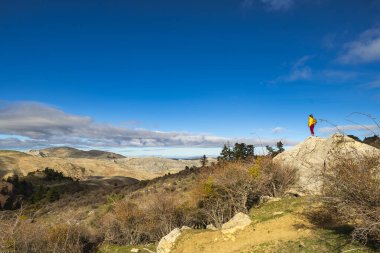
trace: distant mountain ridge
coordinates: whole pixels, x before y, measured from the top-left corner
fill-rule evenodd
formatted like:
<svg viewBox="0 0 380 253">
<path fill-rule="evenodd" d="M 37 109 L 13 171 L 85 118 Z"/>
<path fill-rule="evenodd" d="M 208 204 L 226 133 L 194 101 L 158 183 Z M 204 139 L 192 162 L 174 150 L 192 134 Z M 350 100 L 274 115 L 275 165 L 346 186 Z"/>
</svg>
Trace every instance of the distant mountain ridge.
<svg viewBox="0 0 380 253">
<path fill-rule="evenodd" d="M 192 160 L 172 159 L 156 157 L 125 157 L 115 153 L 96 150 L 85 151 L 69 147 L 55 147 L 39 150 L 32 150 L 26 153 L 17 151 L 7 150 L 0 150 L 0 178 L 6 178 L 14 174 L 22 175 L 26 175 L 30 172 L 50 168 L 62 173 L 66 176 L 83 180 L 95 177 L 129 177 L 141 180 L 151 179 L 157 177 L 170 173 L 174 173 L 183 170 L 187 167 L 200 166 L 200 160 Z M 210 163 L 216 160 L 209 158 Z"/>
<path fill-rule="evenodd" d="M 98 150 L 93 150 L 85 151 L 70 147 L 50 147 L 52 148 L 47 148 L 39 150 L 30 150 L 28 153 L 35 156 L 46 157 L 70 158 L 80 158 L 101 159 L 116 159 L 125 158 L 125 156 L 111 152 L 104 151 Z"/>
</svg>

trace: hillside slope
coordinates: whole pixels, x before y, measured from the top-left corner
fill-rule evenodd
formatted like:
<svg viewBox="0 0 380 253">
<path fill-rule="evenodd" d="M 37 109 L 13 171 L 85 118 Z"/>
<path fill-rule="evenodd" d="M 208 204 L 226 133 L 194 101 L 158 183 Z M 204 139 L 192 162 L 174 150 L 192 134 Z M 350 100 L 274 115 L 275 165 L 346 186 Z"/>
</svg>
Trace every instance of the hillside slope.
<svg viewBox="0 0 380 253">
<path fill-rule="evenodd" d="M 302 198 L 285 198 L 279 201 L 262 204 L 260 207 L 252 209 L 249 215 L 253 222 L 250 226 L 231 234 L 218 230 L 214 231 L 210 230 L 185 230 L 175 243 L 170 253 L 212 253 L 216 252 L 221 253 L 272 253 L 281 252 L 285 253 L 304 252 L 316 253 L 325 252 L 357 252 L 368 253 L 376 251 L 353 242 L 349 234 L 350 228 L 337 226 L 330 224 L 330 228 L 322 228 L 312 222 L 309 218 L 308 212 L 317 208 L 317 204 L 310 205 L 315 201 L 307 197 Z"/>
</svg>

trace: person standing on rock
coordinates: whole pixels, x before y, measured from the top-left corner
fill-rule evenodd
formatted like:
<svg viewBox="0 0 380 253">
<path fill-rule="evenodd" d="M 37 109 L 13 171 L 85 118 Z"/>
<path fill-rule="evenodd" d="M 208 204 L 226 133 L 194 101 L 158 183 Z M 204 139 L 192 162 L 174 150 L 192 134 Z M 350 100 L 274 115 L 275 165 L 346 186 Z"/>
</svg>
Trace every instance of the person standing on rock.
<svg viewBox="0 0 380 253">
<path fill-rule="evenodd" d="M 317 121 L 313 116 L 311 113 L 309 116 L 308 123 L 308 125 L 310 129 L 311 135 L 314 136 L 314 128 L 317 122 Z"/>
</svg>

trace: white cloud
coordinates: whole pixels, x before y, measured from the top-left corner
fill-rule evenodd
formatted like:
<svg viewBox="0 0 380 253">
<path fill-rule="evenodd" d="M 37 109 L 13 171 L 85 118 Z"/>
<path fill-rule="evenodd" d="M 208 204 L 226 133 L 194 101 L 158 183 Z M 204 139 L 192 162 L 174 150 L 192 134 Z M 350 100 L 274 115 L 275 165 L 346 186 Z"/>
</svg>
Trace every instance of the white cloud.
<svg viewBox="0 0 380 253">
<path fill-rule="evenodd" d="M 359 73 L 352 71 L 347 71 L 335 70 L 329 69 L 331 70 L 326 70 L 318 71 L 317 70 L 316 75 L 321 81 L 334 82 L 343 82 L 354 79 L 360 75 Z"/>
<path fill-rule="evenodd" d="M 380 78 L 379 80 L 375 80 L 368 83 L 367 83 L 366 87 L 374 89 L 372 88 L 380 88 Z"/>
<path fill-rule="evenodd" d="M 271 11 L 286 11 L 290 9 L 294 6 L 295 2 L 295 0 L 244 0 L 241 2 L 241 6 L 244 8 L 252 8 L 256 2 L 259 3 L 263 4 L 265 7 L 266 8 Z"/>
<path fill-rule="evenodd" d="M 311 68 L 306 66 L 307 67 L 305 67 L 294 69 L 292 71 L 289 75 L 284 78 L 285 81 L 292 82 L 300 80 L 310 80 L 313 74 Z"/>
<path fill-rule="evenodd" d="M 312 78 L 313 74 L 313 73 L 312 69 L 308 66 L 306 66 L 307 60 L 308 62 L 311 58 L 312 57 L 307 55 L 299 59 L 293 66 L 289 74 L 282 76 L 279 77 L 272 81 L 273 83 L 284 82 L 293 82 L 301 80 L 308 80 Z"/>
<path fill-rule="evenodd" d="M 316 69 L 318 70 L 312 69 L 307 63 L 314 57 L 307 55 L 298 60 L 292 67 L 290 71 L 287 75 L 283 75 L 278 77 L 274 80 L 268 83 L 288 82 L 303 81 L 309 81 L 313 80 L 315 81 L 319 81 L 324 84 L 339 83 L 345 82 L 349 81 L 354 80 L 363 75 L 363 73 L 352 71 L 332 69 Z"/>
<path fill-rule="evenodd" d="M 373 28 L 375 29 L 370 29 L 364 32 L 355 40 L 345 44 L 343 51 L 338 58 L 338 62 L 345 64 L 355 64 L 375 62 L 380 61 L 380 28 Z"/>
<path fill-rule="evenodd" d="M 250 8 L 254 5 L 255 1 L 256 0 L 243 0 L 241 3 L 241 7 L 246 8 Z"/>
<path fill-rule="evenodd" d="M 275 134 L 285 131 L 285 128 L 281 127 L 276 127 L 272 129 L 272 132 Z"/>
<path fill-rule="evenodd" d="M 294 4 L 294 0 L 261 0 L 261 2 L 265 4 L 270 10 L 279 11 L 285 11 L 290 9 Z"/>
<path fill-rule="evenodd" d="M 337 132 L 357 131 L 374 132 L 379 131 L 380 129 L 375 125 L 339 125 L 335 127 L 324 127 L 319 129 L 320 132 L 323 133 L 329 134 Z"/>
<path fill-rule="evenodd" d="M 322 40 L 322 46 L 327 49 L 334 49 L 337 45 L 337 35 L 335 34 L 329 34 L 325 36 Z"/>
<path fill-rule="evenodd" d="M 54 107 L 39 103 L 28 102 L 9 104 L 0 108 L 0 136 L 0 148 L 25 148 L 42 147 L 56 145 L 61 145 L 95 147 L 206 147 L 220 147 L 227 142 L 244 142 L 248 144 L 256 144 L 273 145 L 274 140 L 263 140 L 244 138 L 239 139 L 216 136 L 205 134 L 199 134 L 180 132 L 167 132 L 138 129 L 132 129 L 94 122 L 90 117 L 69 114 Z M 289 145 L 295 142 L 289 141 Z"/>
</svg>

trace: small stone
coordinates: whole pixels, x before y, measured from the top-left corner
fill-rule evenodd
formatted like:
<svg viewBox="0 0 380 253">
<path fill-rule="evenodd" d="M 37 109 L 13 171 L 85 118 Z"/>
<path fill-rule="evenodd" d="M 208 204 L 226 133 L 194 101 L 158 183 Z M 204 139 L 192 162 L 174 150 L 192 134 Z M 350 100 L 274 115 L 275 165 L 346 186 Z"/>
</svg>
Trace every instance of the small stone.
<svg viewBox="0 0 380 253">
<path fill-rule="evenodd" d="M 132 248 L 130 252 L 137 253 L 140 251 L 140 250 L 136 248 Z"/>
<path fill-rule="evenodd" d="M 212 224 L 210 224 L 206 226 L 206 229 L 213 230 L 217 230 L 217 228 Z"/>
<path fill-rule="evenodd" d="M 284 214 L 284 212 L 282 211 L 278 212 L 274 212 L 273 215 L 275 216 Z"/>
<path fill-rule="evenodd" d="M 266 196 L 261 196 L 260 199 L 260 203 L 265 203 L 269 202 L 268 203 L 272 202 L 276 202 L 281 200 L 281 198 Z"/>
<path fill-rule="evenodd" d="M 249 216 L 243 213 L 237 213 L 231 220 L 227 222 L 222 225 L 222 233 L 226 234 L 227 233 L 234 233 L 238 230 L 242 230 L 244 229 L 252 223 L 252 222 Z"/>
<path fill-rule="evenodd" d="M 295 197 L 302 197 L 306 195 L 303 192 L 295 190 L 296 189 L 290 189 L 292 190 L 287 190 L 285 193 L 286 196 Z"/>
</svg>

